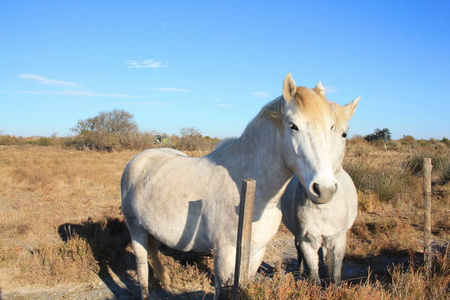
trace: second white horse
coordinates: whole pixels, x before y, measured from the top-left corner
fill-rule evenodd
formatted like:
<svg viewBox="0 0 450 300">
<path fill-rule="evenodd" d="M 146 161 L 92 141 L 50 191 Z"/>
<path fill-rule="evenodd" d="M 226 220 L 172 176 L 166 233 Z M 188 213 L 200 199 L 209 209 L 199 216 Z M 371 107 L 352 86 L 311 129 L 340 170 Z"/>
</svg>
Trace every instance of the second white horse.
<svg viewBox="0 0 450 300">
<path fill-rule="evenodd" d="M 348 130 L 348 121 L 353 115 L 359 100 L 359 98 L 343 107 L 331 102 L 336 120 L 334 126 L 330 144 L 334 146 L 331 159 L 334 165 L 338 166 L 335 170 L 335 176 L 338 185 L 338 189 L 329 202 L 320 202 L 309 196 L 304 186 L 295 175 L 291 180 L 281 201 L 283 216 L 283 223 L 295 235 L 295 245 L 297 249 L 300 273 L 303 273 L 305 265 L 309 272 L 309 280 L 316 284 L 320 284 L 319 269 L 319 259 L 318 250 L 322 248 L 325 263 L 335 284 L 340 284 L 342 263 L 345 253 L 347 232 L 353 224 L 357 214 L 357 193 L 354 183 L 346 171 L 341 168 L 345 150 L 345 140 Z"/>
</svg>

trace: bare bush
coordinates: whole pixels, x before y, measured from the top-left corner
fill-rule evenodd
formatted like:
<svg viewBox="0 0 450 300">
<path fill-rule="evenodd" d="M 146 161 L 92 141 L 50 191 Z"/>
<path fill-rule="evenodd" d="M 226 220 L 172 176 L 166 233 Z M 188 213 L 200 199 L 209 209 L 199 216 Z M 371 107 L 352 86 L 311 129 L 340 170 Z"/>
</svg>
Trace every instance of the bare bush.
<svg viewBox="0 0 450 300">
<path fill-rule="evenodd" d="M 195 128 L 191 127 L 185 127 L 180 130 L 181 138 L 180 136 L 180 141 L 176 148 L 182 151 L 213 151 L 215 144 L 220 140 L 207 137 L 203 137 L 199 130 Z"/>
<path fill-rule="evenodd" d="M 122 148 L 124 148 L 132 150 L 141 150 L 153 148 L 155 147 L 155 134 L 152 132 L 131 132 L 123 136 L 122 134 L 120 137 L 120 143 Z"/>
<path fill-rule="evenodd" d="M 79 120 L 75 126 L 71 130 L 78 135 L 72 139 L 72 146 L 79 148 L 83 148 L 112 151 L 121 148 L 121 138 L 127 135 L 138 132 L 138 127 L 131 114 L 123 110 L 115 110 L 108 112 L 102 112 L 97 116 L 83 120 Z"/>
</svg>

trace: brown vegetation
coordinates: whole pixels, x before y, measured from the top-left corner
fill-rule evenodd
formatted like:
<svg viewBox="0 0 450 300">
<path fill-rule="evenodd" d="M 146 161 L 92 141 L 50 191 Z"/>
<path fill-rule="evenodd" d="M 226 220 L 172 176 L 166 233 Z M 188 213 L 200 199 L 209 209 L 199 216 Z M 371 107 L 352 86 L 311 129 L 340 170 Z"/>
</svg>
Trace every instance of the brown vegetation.
<svg viewBox="0 0 450 300">
<path fill-rule="evenodd" d="M 0 273 L 0 287 L 3 295 L 32 287 L 54 288 L 59 285 L 81 284 L 94 286 L 99 280 L 106 282 L 115 276 L 136 283 L 134 260 L 129 243 L 129 237 L 120 210 L 120 178 L 123 168 L 138 151 L 117 151 L 109 152 L 79 151 L 50 146 L 40 147 L 23 144 L 19 146 L 1 146 L 0 151 Z M 442 142 L 430 141 L 423 143 L 412 140 L 413 144 L 405 144 L 401 141 L 389 141 L 399 145 L 395 146 L 374 145 L 362 139 L 351 139 L 348 144 L 347 156 L 344 165 L 357 184 L 360 203 L 358 217 L 349 235 L 345 263 L 358 265 L 371 270 L 360 278 L 347 278 L 342 288 L 331 285 L 324 288 L 314 286 L 296 278 L 294 256 L 276 266 L 274 272 L 260 273 L 240 295 L 245 299 L 429 299 L 450 299 L 450 280 L 449 255 L 447 245 L 450 238 L 449 183 L 436 167 L 433 176 L 433 198 L 432 213 L 433 243 L 436 254 L 433 271 L 427 272 L 422 267 L 422 238 L 423 220 L 421 178 L 412 165 L 418 155 L 431 155 L 442 164 L 441 170 L 448 168 L 448 146 Z M 165 250 L 162 259 L 172 278 L 172 293 L 183 293 L 196 291 L 211 292 L 211 257 L 198 256 Z M 282 226 L 279 234 L 288 237 L 285 247 L 294 249 L 293 240 Z M 198 156 L 209 152 L 206 146 L 201 152 L 189 152 Z"/>
</svg>

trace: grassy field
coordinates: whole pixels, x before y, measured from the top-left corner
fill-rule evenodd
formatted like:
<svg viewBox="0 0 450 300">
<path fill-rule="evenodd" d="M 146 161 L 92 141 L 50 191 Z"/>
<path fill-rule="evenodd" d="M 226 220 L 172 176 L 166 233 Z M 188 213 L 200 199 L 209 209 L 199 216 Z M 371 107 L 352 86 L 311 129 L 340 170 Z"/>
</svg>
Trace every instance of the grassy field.
<svg viewBox="0 0 450 300">
<path fill-rule="evenodd" d="M 81 286 L 91 290 L 102 283 L 110 289 L 127 289 L 133 294 L 137 289 L 134 258 L 129 243 L 129 237 L 120 210 L 120 177 L 124 167 L 138 151 L 111 152 L 78 151 L 53 147 L 21 146 L 1 146 L 0 151 L 0 293 L 12 299 L 19 294 L 28 299 L 26 292 L 41 290 L 54 290 L 69 286 Z M 359 215 L 349 234 L 345 263 L 364 269 L 364 274 L 347 277 L 343 286 L 316 287 L 298 279 L 295 272 L 296 256 L 285 257 L 277 264 L 269 258 L 276 257 L 277 247 L 268 248 L 267 259 L 273 268 L 260 273 L 248 287 L 241 291 L 241 297 L 247 299 L 314 299 L 450 299 L 450 276 L 448 243 L 450 239 L 449 180 L 448 176 L 449 158 L 447 146 L 424 145 L 413 148 L 400 145 L 384 151 L 381 147 L 350 140 L 344 166 L 356 183 L 359 196 Z M 200 292 L 192 297 L 208 295 L 212 292 L 211 257 L 173 252 L 166 249 L 162 258 L 172 278 L 172 291 L 175 295 Z M 428 272 L 422 268 L 423 248 L 423 227 L 422 180 L 419 173 L 422 156 L 433 157 L 432 217 L 433 247 L 436 253 L 433 270 Z M 286 240 L 286 246 L 294 250 L 293 239 L 282 225 L 276 238 Z M 206 153 L 189 153 L 198 156 Z"/>
</svg>

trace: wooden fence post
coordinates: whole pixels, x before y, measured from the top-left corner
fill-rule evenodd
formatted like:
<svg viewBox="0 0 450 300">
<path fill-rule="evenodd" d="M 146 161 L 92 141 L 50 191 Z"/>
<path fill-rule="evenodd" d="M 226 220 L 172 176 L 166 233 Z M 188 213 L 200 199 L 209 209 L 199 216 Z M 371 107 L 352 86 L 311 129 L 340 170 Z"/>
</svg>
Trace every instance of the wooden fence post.
<svg viewBox="0 0 450 300">
<path fill-rule="evenodd" d="M 238 298 L 239 282 L 243 287 L 248 283 L 249 277 L 249 265 L 251 245 L 251 239 L 252 221 L 254 204 L 256 187 L 256 181 L 250 178 L 242 181 L 241 197 L 239 214 L 238 233 L 237 237 L 236 256 L 235 271 L 233 293 L 233 299 L 237 300 Z"/>
<path fill-rule="evenodd" d="M 423 182 L 424 204 L 424 259 L 427 270 L 430 270 L 432 265 L 431 240 L 431 173 L 432 167 L 431 162 L 431 158 L 423 158 Z"/>
</svg>

